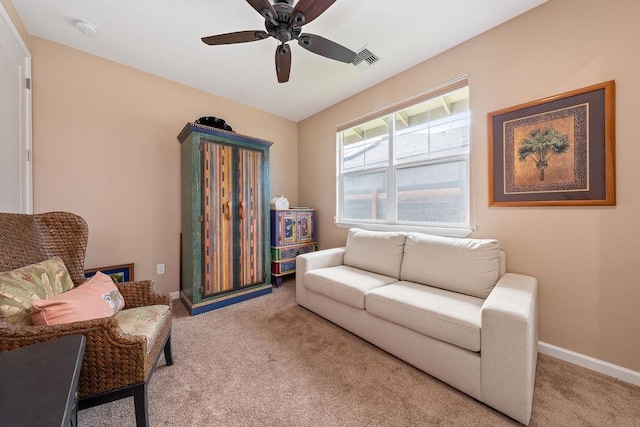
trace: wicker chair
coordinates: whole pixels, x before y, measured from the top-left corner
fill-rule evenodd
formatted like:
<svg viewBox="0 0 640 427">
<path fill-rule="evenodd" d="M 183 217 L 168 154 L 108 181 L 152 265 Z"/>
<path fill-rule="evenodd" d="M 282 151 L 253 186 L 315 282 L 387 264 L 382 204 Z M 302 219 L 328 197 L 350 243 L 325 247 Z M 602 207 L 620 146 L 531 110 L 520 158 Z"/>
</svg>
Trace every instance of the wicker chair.
<svg viewBox="0 0 640 427">
<path fill-rule="evenodd" d="M 152 347 L 148 350 L 146 337 L 126 334 L 121 331 L 115 318 L 111 317 L 51 326 L 24 326 L 0 321 L 0 352 L 6 351 L 71 334 L 83 334 L 87 340 L 78 387 L 79 408 L 82 409 L 130 396 L 134 397 L 136 422 L 139 427 L 148 425 L 147 387 L 154 368 L 163 349 L 167 366 L 172 364 L 171 344 L 171 315 L 160 329 Z M 87 223 L 77 215 L 64 212 L 52 212 L 32 215 L 0 213 L 0 271 L 11 270 L 59 256 L 64 262 L 75 285 L 79 285 L 86 280 L 84 274 L 84 260 L 88 235 Z M 117 285 L 125 301 L 125 309 L 158 304 L 171 305 L 171 297 L 155 294 L 151 281 L 135 281 Z"/>
</svg>

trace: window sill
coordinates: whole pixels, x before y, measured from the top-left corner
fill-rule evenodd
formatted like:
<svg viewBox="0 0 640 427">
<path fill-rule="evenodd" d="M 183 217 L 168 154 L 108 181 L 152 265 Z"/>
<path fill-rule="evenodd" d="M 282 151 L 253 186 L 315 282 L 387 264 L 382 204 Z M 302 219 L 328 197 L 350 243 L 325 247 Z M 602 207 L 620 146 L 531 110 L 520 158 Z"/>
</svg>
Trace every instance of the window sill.
<svg viewBox="0 0 640 427">
<path fill-rule="evenodd" d="M 403 225 L 399 224 L 395 225 L 387 224 L 363 223 L 334 222 L 335 225 L 341 228 L 358 228 L 376 231 L 392 231 L 413 232 L 429 234 L 447 237 L 454 237 L 461 238 L 469 236 L 474 230 L 467 228 L 453 228 L 435 227 L 421 226 Z"/>
</svg>

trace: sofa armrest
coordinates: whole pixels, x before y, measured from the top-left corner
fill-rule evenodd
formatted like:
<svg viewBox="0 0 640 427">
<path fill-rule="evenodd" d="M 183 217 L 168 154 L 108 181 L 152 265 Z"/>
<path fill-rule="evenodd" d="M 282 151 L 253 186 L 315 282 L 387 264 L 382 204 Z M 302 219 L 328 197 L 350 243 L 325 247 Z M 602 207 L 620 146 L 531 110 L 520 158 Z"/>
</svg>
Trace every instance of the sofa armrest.
<svg viewBox="0 0 640 427">
<path fill-rule="evenodd" d="M 499 280 L 482 306 L 481 345 L 481 400 L 526 425 L 529 423 L 531 415 L 538 347 L 537 300 L 537 281 L 534 277 L 511 273 L 506 273 Z"/>
<path fill-rule="evenodd" d="M 312 270 L 337 266 L 342 265 L 344 256 L 345 248 L 341 247 L 342 248 L 335 248 L 318 251 L 296 256 L 296 299 L 299 305 L 306 306 L 306 288 L 304 285 L 304 274 L 309 271 Z"/>
</svg>

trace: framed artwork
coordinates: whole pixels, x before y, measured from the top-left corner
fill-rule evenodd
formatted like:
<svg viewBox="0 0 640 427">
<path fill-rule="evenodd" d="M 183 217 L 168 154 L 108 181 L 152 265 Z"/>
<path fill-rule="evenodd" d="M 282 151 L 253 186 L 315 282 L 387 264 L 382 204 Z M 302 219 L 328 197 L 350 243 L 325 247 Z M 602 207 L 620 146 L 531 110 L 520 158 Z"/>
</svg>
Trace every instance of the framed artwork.
<svg viewBox="0 0 640 427">
<path fill-rule="evenodd" d="M 489 152 L 489 206 L 566 206 L 615 205 L 615 152 L 614 81 L 609 81 L 562 94 L 493 112 L 488 114 Z"/>
<path fill-rule="evenodd" d="M 115 283 L 120 283 L 132 281 L 134 280 L 134 265 L 132 262 L 131 264 L 127 264 L 104 267 L 92 269 L 85 270 L 84 273 L 86 278 L 89 278 L 94 275 L 99 271 L 105 274 L 110 276 Z"/>
</svg>

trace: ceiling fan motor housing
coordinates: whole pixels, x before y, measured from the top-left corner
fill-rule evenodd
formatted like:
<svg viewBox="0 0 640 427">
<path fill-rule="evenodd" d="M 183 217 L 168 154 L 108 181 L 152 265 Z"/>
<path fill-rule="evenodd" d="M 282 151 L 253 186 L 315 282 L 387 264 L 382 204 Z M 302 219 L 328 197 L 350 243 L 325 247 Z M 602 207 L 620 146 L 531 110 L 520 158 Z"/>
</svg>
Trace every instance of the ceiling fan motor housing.
<svg viewBox="0 0 640 427">
<path fill-rule="evenodd" d="M 265 17 L 265 27 L 268 34 L 269 34 L 284 44 L 299 36 L 302 29 L 296 26 L 292 26 L 290 22 L 291 12 L 293 11 L 292 0 L 284 0 L 275 2 L 273 6 L 276 15 L 274 19 L 270 19 L 270 16 Z"/>
<path fill-rule="evenodd" d="M 285 1 L 283 2 L 274 3 L 273 8 L 276 13 L 275 19 L 279 22 L 284 24 L 288 24 L 290 19 L 291 13 L 293 9 L 290 2 Z"/>
</svg>

